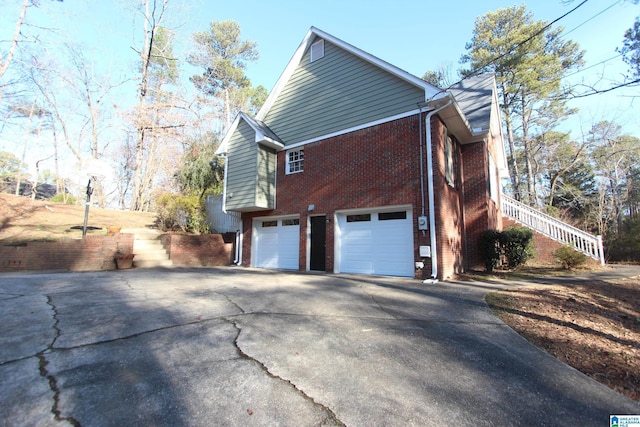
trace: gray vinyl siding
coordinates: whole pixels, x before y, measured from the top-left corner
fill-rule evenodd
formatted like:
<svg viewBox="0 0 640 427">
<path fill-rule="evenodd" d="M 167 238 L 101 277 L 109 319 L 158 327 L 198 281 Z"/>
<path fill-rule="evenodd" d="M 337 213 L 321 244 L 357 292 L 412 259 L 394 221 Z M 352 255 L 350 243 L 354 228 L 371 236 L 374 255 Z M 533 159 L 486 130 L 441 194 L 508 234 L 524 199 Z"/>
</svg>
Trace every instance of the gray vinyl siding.
<svg viewBox="0 0 640 427">
<path fill-rule="evenodd" d="M 263 209 L 273 209 L 275 204 L 275 182 L 276 154 L 274 150 L 260 145 L 255 142 L 255 131 L 244 120 L 240 120 L 237 128 L 230 140 L 228 145 L 227 166 L 226 209 L 232 211 L 247 211 Z"/>
<path fill-rule="evenodd" d="M 275 191 L 276 154 L 273 149 L 261 146 L 258 146 L 258 173 L 256 201 L 256 205 L 263 208 L 274 209 Z"/>
<path fill-rule="evenodd" d="M 227 164 L 226 208 L 229 210 L 240 209 L 255 205 L 256 184 L 257 170 L 257 145 L 255 142 L 255 132 L 247 123 L 241 120 L 228 145 Z"/>
<path fill-rule="evenodd" d="M 309 49 L 263 121 L 288 145 L 360 125 L 417 109 L 417 103 L 424 100 L 424 90 L 417 87 L 349 53 L 325 40 L 325 57 L 310 63 Z"/>
</svg>

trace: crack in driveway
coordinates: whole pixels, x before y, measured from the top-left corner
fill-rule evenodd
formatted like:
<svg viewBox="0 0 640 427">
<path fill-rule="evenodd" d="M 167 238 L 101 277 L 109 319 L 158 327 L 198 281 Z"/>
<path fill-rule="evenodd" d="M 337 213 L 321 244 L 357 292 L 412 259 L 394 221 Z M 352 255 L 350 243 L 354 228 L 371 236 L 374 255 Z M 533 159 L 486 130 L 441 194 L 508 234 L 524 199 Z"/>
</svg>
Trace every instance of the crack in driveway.
<svg viewBox="0 0 640 427">
<path fill-rule="evenodd" d="M 237 332 L 233 342 L 235 348 L 239 355 L 244 359 L 252 362 L 258 365 L 269 377 L 282 382 L 290 386 L 306 400 L 326 413 L 328 417 L 320 424 L 324 426 L 326 422 L 330 422 L 338 426 L 346 426 L 343 422 L 339 420 L 336 414 L 328 407 L 318 402 L 306 393 L 291 381 L 281 377 L 272 373 L 264 363 L 244 352 L 240 347 L 238 340 L 243 329 L 238 325 L 236 321 L 224 318 L 226 319 L 223 319 L 233 326 Z"/>
<path fill-rule="evenodd" d="M 60 422 L 64 421 L 75 427 L 79 427 L 80 423 L 72 417 L 63 417 L 59 409 L 60 397 L 61 392 L 56 377 L 47 370 L 48 361 L 46 359 L 45 354 L 54 351 L 54 344 L 61 335 L 61 331 L 59 327 L 59 321 L 57 308 L 53 302 L 51 296 L 47 295 L 47 303 L 52 309 L 54 322 L 52 326 L 55 332 L 54 337 L 45 350 L 39 352 L 35 355 L 39 362 L 39 372 L 41 377 L 45 378 L 48 382 L 50 390 L 53 392 L 53 403 L 51 408 L 51 412 L 54 416 L 55 420 Z"/>
</svg>

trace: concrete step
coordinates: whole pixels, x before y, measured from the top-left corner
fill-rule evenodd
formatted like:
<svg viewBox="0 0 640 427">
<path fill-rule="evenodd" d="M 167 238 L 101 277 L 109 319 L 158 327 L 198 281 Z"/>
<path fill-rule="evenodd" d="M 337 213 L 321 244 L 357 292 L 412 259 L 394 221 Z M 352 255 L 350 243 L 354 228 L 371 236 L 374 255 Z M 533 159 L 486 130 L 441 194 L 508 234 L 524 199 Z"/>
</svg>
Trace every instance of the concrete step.
<svg viewBox="0 0 640 427">
<path fill-rule="evenodd" d="M 134 252 L 135 256 L 133 262 L 133 266 L 140 268 L 163 267 L 172 267 L 173 264 L 159 239 L 160 234 L 157 230 L 149 229 L 122 229 L 121 233 L 130 233 L 134 234 Z"/>
<path fill-rule="evenodd" d="M 172 261 L 168 259 L 162 260 L 138 260 L 136 255 L 133 262 L 134 267 L 138 268 L 142 268 L 165 267 L 172 267 L 174 266 Z"/>
</svg>

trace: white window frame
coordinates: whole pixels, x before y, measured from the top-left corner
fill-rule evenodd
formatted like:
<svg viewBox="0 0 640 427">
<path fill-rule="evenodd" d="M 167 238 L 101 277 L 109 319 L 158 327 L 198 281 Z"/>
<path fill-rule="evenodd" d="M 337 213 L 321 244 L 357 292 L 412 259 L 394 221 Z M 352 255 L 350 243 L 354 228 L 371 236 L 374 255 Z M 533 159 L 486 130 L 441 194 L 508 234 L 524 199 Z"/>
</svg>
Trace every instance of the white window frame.
<svg viewBox="0 0 640 427">
<path fill-rule="evenodd" d="M 444 148 L 445 160 L 445 177 L 446 181 L 451 187 L 455 187 L 454 157 L 454 146 L 452 138 L 449 135 L 445 134 Z"/>
<path fill-rule="evenodd" d="M 498 203 L 498 193 L 499 187 L 497 170 L 496 165 L 490 152 L 488 152 L 488 157 L 489 179 L 489 189 L 490 197 L 494 202 Z"/>
<path fill-rule="evenodd" d="M 304 147 L 294 149 L 286 151 L 286 174 L 290 174 L 302 172 L 304 171 Z"/>
<path fill-rule="evenodd" d="M 324 45 L 324 41 L 323 39 L 319 39 L 312 44 L 310 50 L 310 61 L 311 63 L 324 57 L 325 53 Z"/>
</svg>

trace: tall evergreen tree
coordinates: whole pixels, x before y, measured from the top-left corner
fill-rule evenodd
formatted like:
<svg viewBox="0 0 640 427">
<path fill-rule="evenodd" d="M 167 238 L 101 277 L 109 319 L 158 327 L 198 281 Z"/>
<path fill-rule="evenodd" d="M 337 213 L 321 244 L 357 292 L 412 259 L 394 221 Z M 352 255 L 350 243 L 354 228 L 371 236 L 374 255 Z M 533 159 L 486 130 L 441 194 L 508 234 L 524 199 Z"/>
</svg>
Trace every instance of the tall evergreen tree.
<svg viewBox="0 0 640 427">
<path fill-rule="evenodd" d="M 196 32 L 193 36 L 196 47 L 195 52 L 189 56 L 188 60 L 190 64 L 204 69 L 203 74 L 191 76 L 191 80 L 199 91 L 219 104 L 222 111 L 222 116 L 225 127 L 229 126 L 235 114 L 241 109 L 250 109 L 263 102 L 266 98 L 266 89 L 261 86 L 253 88 L 250 81 L 245 74 L 247 63 L 258 59 L 257 43 L 241 39 L 241 30 L 239 24 L 234 21 L 216 21 L 210 23 L 209 31 Z"/>
<path fill-rule="evenodd" d="M 516 197 L 535 205 L 538 201 L 532 147 L 535 132 L 540 133 L 549 128 L 558 120 L 571 112 L 560 98 L 562 77 L 570 70 L 582 65 L 583 53 L 575 42 L 561 40 L 562 28 L 552 29 L 546 22 L 534 20 L 533 15 L 522 5 L 487 13 L 476 20 L 472 40 L 466 46 L 467 52 L 460 61 L 470 67 L 461 72 L 464 77 L 492 71 L 496 77 L 507 134 L 509 150 L 509 164 L 513 190 Z M 522 189 L 517 153 L 521 149 L 525 169 L 523 174 L 527 185 L 526 190 Z"/>
</svg>

